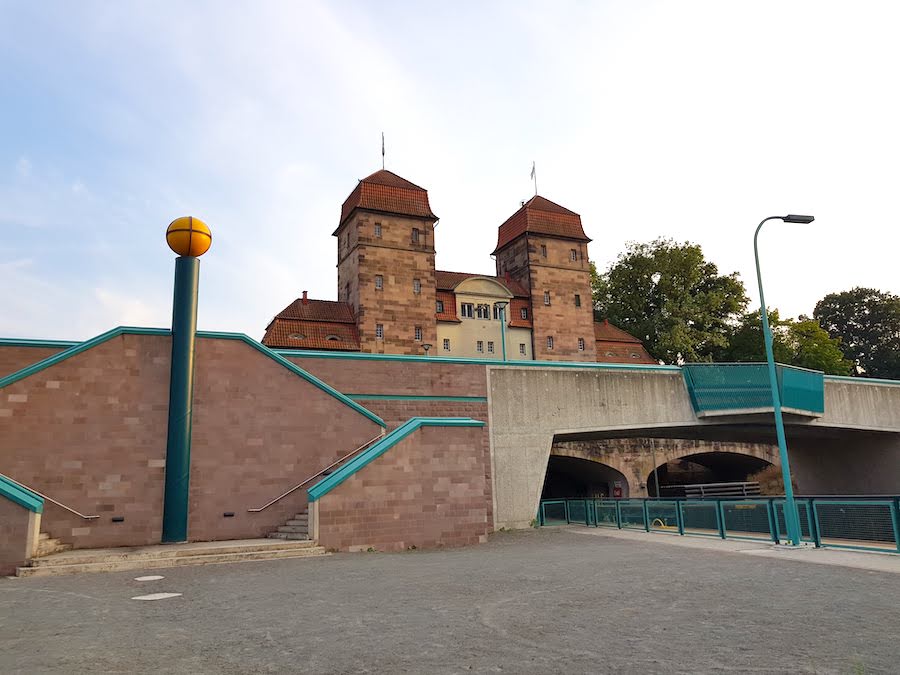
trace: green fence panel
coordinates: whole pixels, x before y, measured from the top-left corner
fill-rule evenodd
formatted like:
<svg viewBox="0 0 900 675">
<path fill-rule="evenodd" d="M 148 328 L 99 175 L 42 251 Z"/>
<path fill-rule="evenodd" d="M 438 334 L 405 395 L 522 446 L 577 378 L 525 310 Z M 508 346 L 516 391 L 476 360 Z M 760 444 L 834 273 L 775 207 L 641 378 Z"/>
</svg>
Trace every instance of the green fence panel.
<svg viewBox="0 0 900 675">
<path fill-rule="evenodd" d="M 772 408 L 771 390 L 767 365 L 763 363 L 735 363 L 731 364 L 685 364 L 682 369 L 685 382 L 695 412 L 700 413 L 768 409 Z M 819 414 L 824 413 L 824 375 L 820 372 L 778 364 L 776 370 L 779 390 L 783 407 Z"/>
<path fill-rule="evenodd" d="M 678 513 L 678 505 L 676 501 L 647 501 L 647 511 L 649 526 L 650 530 L 679 534 Z"/>
<path fill-rule="evenodd" d="M 740 500 L 738 501 L 721 501 L 721 510 L 725 534 L 729 538 L 765 539 L 775 541 L 771 515 L 768 500 Z"/>
<path fill-rule="evenodd" d="M 568 506 L 568 522 L 587 525 L 588 523 L 587 500 L 567 500 Z"/>
<path fill-rule="evenodd" d="M 596 526 L 618 528 L 617 509 L 615 502 L 607 502 L 597 501 L 594 506 L 596 519 Z"/>
<path fill-rule="evenodd" d="M 642 529 L 646 530 L 645 511 L 643 500 L 635 502 L 622 500 L 619 504 L 621 528 Z"/>
<path fill-rule="evenodd" d="M 813 500 L 814 517 L 822 546 L 869 549 L 898 552 L 898 539 L 896 519 L 893 502 L 888 500 L 873 500 L 869 501 L 857 500 L 840 501 L 832 500 Z"/>
<path fill-rule="evenodd" d="M 798 510 L 801 533 L 801 540 L 810 543 L 816 543 L 812 509 L 809 501 L 796 500 L 795 502 Z M 784 513 L 785 500 L 774 500 L 773 502 L 777 529 L 778 541 L 789 541 L 787 534 L 787 530 Z"/>
<path fill-rule="evenodd" d="M 718 509 L 718 503 L 713 501 L 698 501 L 686 500 L 681 503 L 683 526 L 685 534 L 693 534 L 720 537 Z"/>
<path fill-rule="evenodd" d="M 567 505 L 565 500 L 549 500 L 542 501 L 540 506 L 541 516 L 540 521 L 542 525 L 563 525 L 568 524 Z"/>
</svg>

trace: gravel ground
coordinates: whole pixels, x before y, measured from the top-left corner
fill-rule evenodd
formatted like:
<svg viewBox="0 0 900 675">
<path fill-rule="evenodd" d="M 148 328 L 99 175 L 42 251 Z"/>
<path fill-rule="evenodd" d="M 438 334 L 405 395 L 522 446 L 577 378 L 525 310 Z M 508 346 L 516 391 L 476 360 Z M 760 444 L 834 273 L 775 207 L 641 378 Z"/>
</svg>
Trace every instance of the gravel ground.
<svg viewBox="0 0 900 675">
<path fill-rule="evenodd" d="M 245 673 L 254 672 L 367 673 L 883 673 L 900 673 L 900 575 L 780 560 L 602 536 L 583 536 L 561 528 L 496 534 L 488 544 L 466 549 L 395 554 L 344 554 L 323 558 L 230 564 L 160 570 L 164 580 L 137 582 L 138 572 L 27 579 L 0 579 L 0 673 Z M 158 592 L 183 593 L 179 598 L 136 602 L 132 596 Z"/>
</svg>

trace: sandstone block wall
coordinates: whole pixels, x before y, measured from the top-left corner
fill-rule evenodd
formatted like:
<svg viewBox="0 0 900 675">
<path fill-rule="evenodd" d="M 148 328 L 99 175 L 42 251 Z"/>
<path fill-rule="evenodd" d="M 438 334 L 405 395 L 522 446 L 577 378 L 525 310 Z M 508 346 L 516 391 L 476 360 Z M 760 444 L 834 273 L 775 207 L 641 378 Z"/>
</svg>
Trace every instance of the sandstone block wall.
<svg viewBox="0 0 900 675">
<path fill-rule="evenodd" d="M 422 548 L 469 545 L 485 541 L 492 527 L 485 496 L 483 429 L 476 427 L 425 427 L 402 441 L 318 501 L 319 544 L 334 550 L 403 550 L 411 547 Z"/>
<path fill-rule="evenodd" d="M 0 497 L 0 575 L 10 575 L 15 573 L 15 568 L 22 565 L 34 552 L 40 519 L 40 515 L 34 513 L 10 500 Z"/>
<path fill-rule="evenodd" d="M 55 354 L 64 349 L 59 347 L 48 347 L 14 346 L 0 345 L 0 378 L 4 377 Z"/>
</svg>

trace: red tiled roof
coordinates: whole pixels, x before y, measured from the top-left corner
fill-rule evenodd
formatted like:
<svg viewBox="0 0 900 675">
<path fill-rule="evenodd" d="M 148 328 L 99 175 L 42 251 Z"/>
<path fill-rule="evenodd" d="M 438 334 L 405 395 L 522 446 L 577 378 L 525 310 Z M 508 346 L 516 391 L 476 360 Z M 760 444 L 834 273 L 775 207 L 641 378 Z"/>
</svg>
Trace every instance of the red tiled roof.
<svg viewBox="0 0 900 675">
<path fill-rule="evenodd" d="M 512 279 L 481 274 L 452 272 L 446 271 L 435 271 L 436 288 L 439 290 L 447 290 L 452 291 L 461 283 L 467 279 L 479 277 L 486 278 L 501 284 L 509 290 L 513 296 L 529 298 L 530 294 L 522 285 Z"/>
<path fill-rule="evenodd" d="M 581 222 L 580 215 L 569 210 L 542 197 L 536 195 L 527 202 L 498 228 L 498 242 L 493 254 L 527 232 L 587 242 L 592 241 L 585 235 Z"/>
<path fill-rule="evenodd" d="M 410 216 L 423 217 L 436 220 L 437 216 L 432 212 L 426 190 L 387 170 L 380 170 L 361 180 L 343 204 L 338 230 L 356 208 Z"/>
<path fill-rule="evenodd" d="M 596 341 L 604 341 L 630 343 L 642 344 L 641 340 L 608 322 L 607 318 L 601 322 L 594 322 L 594 332 Z"/>
<path fill-rule="evenodd" d="M 276 317 L 267 328 L 262 343 L 271 348 L 294 349 L 315 349 L 339 351 L 360 351 L 360 342 L 355 324 L 291 319 Z"/>
<path fill-rule="evenodd" d="M 444 312 L 436 312 L 436 320 L 448 322 L 460 322 L 457 313 L 455 294 L 449 291 L 439 290 L 436 293 L 436 300 L 443 302 Z"/>
<path fill-rule="evenodd" d="M 355 324 L 352 307 L 346 303 L 341 302 L 309 299 L 300 299 L 294 301 L 278 314 L 275 318 L 346 323 Z"/>
<path fill-rule="evenodd" d="M 510 302 L 508 320 L 509 327 L 532 328 L 532 320 L 530 299 L 518 298 L 513 298 Z M 527 319 L 522 319 L 521 312 L 522 308 L 527 309 Z"/>
</svg>

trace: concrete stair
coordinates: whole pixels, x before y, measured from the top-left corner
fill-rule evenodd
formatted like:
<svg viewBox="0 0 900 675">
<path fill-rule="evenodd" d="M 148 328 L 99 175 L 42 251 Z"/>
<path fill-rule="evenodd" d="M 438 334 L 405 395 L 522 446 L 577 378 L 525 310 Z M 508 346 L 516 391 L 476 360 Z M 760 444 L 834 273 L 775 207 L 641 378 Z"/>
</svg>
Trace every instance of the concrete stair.
<svg viewBox="0 0 900 675">
<path fill-rule="evenodd" d="M 276 531 L 269 534 L 268 537 L 272 539 L 289 540 L 309 540 L 308 517 L 308 510 L 301 513 L 296 514 L 293 518 L 287 521 L 285 525 L 280 526 Z"/>
<path fill-rule="evenodd" d="M 42 531 L 39 535 L 39 540 L 38 547 L 35 553 L 35 558 L 42 557 L 70 550 L 72 549 L 72 545 L 62 543 L 59 539 L 51 538 L 49 534 Z"/>
<path fill-rule="evenodd" d="M 16 577 L 56 576 L 92 572 L 106 572 L 168 568 L 181 566 L 321 556 L 328 555 L 323 548 L 310 541 L 284 541 L 268 539 L 243 540 L 102 549 L 89 549 L 69 550 L 29 560 L 26 566 L 17 568 Z"/>
</svg>

